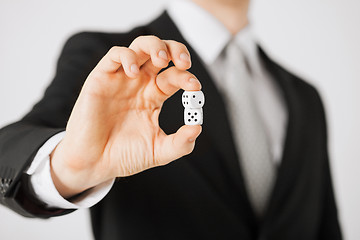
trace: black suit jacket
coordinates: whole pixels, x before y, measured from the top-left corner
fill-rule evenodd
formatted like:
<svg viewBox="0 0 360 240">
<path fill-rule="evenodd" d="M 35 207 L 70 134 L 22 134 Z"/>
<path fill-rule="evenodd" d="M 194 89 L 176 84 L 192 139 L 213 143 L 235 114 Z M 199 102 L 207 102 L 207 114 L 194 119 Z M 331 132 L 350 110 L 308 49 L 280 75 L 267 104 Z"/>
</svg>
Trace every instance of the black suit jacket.
<svg viewBox="0 0 360 240">
<path fill-rule="evenodd" d="M 266 54 L 259 48 L 259 52 L 264 66 L 277 82 L 283 92 L 289 116 L 286 138 L 281 164 L 278 170 L 276 181 L 265 216 L 261 221 L 257 220 L 249 202 L 244 183 L 224 103 L 209 74 L 194 50 L 184 40 L 167 14 L 166 12 L 148 25 L 137 28 L 125 34 L 81 33 L 70 38 L 64 48 L 58 62 L 56 76 L 46 91 L 44 96 L 22 120 L 0 130 L 0 200 L 2 204 L 25 216 L 32 217 L 49 217 L 70 212 L 60 209 L 47 209 L 34 197 L 26 175 L 22 173 L 29 165 L 40 146 L 50 137 L 56 133 L 63 130 L 85 79 L 102 56 L 114 45 L 128 46 L 136 36 L 152 34 L 164 39 L 172 39 L 185 43 L 189 49 L 192 57 L 193 65 L 190 70 L 201 80 L 207 100 L 204 110 L 204 119 L 203 132 L 197 141 L 196 147 L 193 153 L 163 167 L 154 168 L 130 177 L 118 179 L 110 193 L 99 203 L 91 209 L 91 214 L 94 233 L 97 239 L 237 239 L 246 240 L 255 239 L 290 240 L 341 239 L 341 235 L 332 185 L 327 150 L 327 140 L 323 106 L 316 90 L 311 86 L 288 72 L 268 58 Z M 164 103 L 160 118 L 160 125 L 168 134 L 176 131 L 183 123 L 182 109 L 180 91 Z"/>
</svg>

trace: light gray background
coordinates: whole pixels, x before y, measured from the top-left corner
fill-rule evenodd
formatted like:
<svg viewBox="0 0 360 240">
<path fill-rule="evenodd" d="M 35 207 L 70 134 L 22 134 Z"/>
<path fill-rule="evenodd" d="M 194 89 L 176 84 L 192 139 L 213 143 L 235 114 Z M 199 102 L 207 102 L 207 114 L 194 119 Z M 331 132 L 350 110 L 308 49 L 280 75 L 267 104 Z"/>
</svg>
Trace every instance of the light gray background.
<svg viewBox="0 0 360 240">
<path fill-rule="evenodd" d="M 295 73 L 303 77 L 318 87 L 324 99 L 328 115 L 330 142 L 329 146 L 334 180 L 342 225 L 346 239 L 355 240 L 360 239 L 360 186 L 360 146 L 360 109 L 359 105 L 360 55 L 360 2 L 356 0 L 271 0 L 257 0 L 253 5 L 251 13 L 252 22 L 257 35 L 267 52 L 277 61 Z M 32 0 L 0 0 L 0 127 L 18 119 L 42 96 L 44 88 L 48 85 L 54 74 L 56 60 L 63 43 L 71 34 L 82 30 L 121 31 L 129 29 L 136 25 L 144 23 L 159 14 L 167 0 L 138 0 L 126 1 L 54 0 L 50 1 Z M 0 227 L 1 239 L 92 239 L 87 210 L 81 210 L 67 216 L 46 220 L 25 219 L 0 206 Z"/>
</svg>

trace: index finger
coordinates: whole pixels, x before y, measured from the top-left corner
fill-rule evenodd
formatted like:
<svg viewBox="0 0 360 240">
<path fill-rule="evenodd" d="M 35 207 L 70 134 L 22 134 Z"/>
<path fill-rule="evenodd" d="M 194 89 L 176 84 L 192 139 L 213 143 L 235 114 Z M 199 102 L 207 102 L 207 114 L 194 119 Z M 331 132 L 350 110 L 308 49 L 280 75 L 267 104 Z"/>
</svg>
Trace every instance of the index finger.
<svg viewBox="0 0 360 240">
<path fill-rule="evenodd" d="M 190 68 L 192 63 L 191 64 L 191 59 L 190 54 L 186 46 L 183 44 L 179 42 L 172 40 L 163 40 L 165 43 L 167 47 L 172 61 L 177 68 L 181 70 L 186 70 Z"/>
<path fill-rule="evenodd" d="M 139 68 L 138 66 L 136 53 L 132 50 L 125 47 L 123 47 L 113 46 L 99 62 L 94 69 L 104 73 L 112 73 L 116 72 L 122 67 L 127 75 L 128 76 L 133 78 L 136 77 L 139 72 Z"/>
<path fill-rule="evenodd" d="M 181 70 L 175 67 L 172 67 L 159 74 L 156 78 L 156 84 L 158 88 L 161 92 L 160 101 L 164 101 L 168 98 L 174 94 L 180 89 L 188 91 L 197 91 L 201 90 L 201 83 L 194 75 L 187 71 Z"/>
</svg>

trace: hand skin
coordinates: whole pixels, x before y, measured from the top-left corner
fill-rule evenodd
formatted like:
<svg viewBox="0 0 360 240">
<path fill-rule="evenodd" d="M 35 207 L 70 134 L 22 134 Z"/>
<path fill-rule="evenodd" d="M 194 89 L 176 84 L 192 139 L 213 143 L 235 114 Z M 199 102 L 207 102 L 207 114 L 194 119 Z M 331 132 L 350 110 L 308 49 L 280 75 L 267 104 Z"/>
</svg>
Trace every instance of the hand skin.
<svg viewBox="0 0 360 240">
<path fill-rule="evenodd" d="M 183 44 L 168 40 L 161 40 L 154 36 L 142 36 L 135 39 L 129 47 L 115 47 L 111 48 L 89 75 L 75 104 L 67 125 L 65 137 L 51 154 L 51 174 L 56 188 L 64 198 L 68 198 L 115 177 L 123 177 L 132 175 L 153 167 L 164 165 L 193 151 L 195 140 L 201 132 L 201 126 L 183 126 L 174 134 L 166 135 L 159 126 L 158 119 L 163 102 L 180 89 L 191 91 L 201 90 L 201 85 L 194 75 L 186 71 L 191 65 L 190 54 Z M 168 69 L 159 74 L 160 70 L 168 65 L 169 61 L 173 61 L 175 66 Z"/>
</svg>

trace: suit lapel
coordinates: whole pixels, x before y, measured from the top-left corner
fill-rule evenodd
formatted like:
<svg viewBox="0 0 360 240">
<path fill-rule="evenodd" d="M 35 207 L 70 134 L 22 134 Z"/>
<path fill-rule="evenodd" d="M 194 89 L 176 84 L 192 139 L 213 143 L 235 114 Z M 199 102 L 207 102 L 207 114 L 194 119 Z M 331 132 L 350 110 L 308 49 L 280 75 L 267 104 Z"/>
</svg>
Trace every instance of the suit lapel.
<svg viewBox="0 0 360 240">
<path fill-rule="evenodd" d="M 263 227 L 265 231 L 271 231 L 271 225 L 275 223 L 274 219 L 279 217 L 284 207 L 284 202 L 289 202 L 287 199 L 291 193 L 291 189 L 295 186 L 297 177 L 302 166 L 302 162 L 299 158 L 301 155 L 301 149 L 299 148 L 302 137 L 302 127 L 301 125 L 303 116 L 300 99 L 294 85 L 294 80 L 299 80 L 294 76 L 268 58 L 262 49 L 259 48 L 259 52 L 265 68 L 267 69 L 277 82 L 283 92 L 288 112 L 288 122 L 284 147 L 282 156 L 281 165 L 280 165 L 272 194 L 270 198 L 266 214 L 263 220 Z"/>
</svg>

